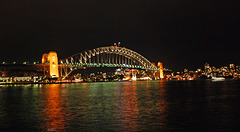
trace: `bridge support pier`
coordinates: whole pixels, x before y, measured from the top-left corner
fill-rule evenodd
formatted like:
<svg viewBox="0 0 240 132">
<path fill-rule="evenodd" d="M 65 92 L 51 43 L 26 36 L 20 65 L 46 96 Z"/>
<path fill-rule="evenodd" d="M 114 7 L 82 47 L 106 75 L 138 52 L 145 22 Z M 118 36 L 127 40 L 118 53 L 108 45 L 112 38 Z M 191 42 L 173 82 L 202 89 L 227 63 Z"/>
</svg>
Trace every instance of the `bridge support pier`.
<svg viewBox="0 0 240 132">
<path fill-rule="evenodd" d="M 158 62 L 158 64 L 160 75 L 160 79 L 163 79 L 164 78 L 163 71 L 163 66 L 162 62 Z"/>
<path fill-rule="evenodd" d="M 49 54 L 43 54 L 42 59 L 42 64 L 49 64 L 49 74 L 51 78 L 57 78 L 59 77 L 58 64 L 58 60 L 57 53 L 53 51 L 50 51 Z M 44 76 L 45 74 L 45 66 L 44 68 Z"/>
</svg>

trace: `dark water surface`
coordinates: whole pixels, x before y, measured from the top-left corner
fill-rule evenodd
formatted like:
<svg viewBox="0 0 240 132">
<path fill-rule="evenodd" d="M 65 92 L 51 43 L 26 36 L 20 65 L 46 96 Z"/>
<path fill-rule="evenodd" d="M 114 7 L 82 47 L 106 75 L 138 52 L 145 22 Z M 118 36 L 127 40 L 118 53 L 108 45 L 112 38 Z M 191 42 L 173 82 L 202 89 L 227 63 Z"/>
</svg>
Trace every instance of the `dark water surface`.
<svg viewBox="0 0 240 132">
<path fill-rule="evenodd" d="M 148 81 L 126 82 L 110 82 L 88 83 L 64 84 L 32 85 L 0 86 L 0 131 L 188 131 L 235 131 L 240 129 L 240 81 L 236 81 L 232 80 L 220 82 L 214 82 L 210 81 Z"/>
</svg>

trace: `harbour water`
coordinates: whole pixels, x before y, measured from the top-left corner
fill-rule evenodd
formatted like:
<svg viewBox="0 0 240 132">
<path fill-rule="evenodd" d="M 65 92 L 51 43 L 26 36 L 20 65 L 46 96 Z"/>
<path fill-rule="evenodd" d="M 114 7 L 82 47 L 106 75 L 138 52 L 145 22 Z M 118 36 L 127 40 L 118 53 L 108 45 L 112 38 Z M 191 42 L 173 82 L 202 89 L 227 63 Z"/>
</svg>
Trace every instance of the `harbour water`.
<svg viewBox="0 0 240 132">
<path fill-rule="evenodd" d="M 234 80 L 227 80 L 218 82 L 214 82 L 210 80 L 178 81 L 161 81 L 144 81 L 122 82 L 107 82 L 85 83 L 58 84 L 18 85 L 4 85 L 0 86 L 0 131 L 188 131 L 231 131 L 240 129 L 240 102 L 240 81 Z"/>
</svg>

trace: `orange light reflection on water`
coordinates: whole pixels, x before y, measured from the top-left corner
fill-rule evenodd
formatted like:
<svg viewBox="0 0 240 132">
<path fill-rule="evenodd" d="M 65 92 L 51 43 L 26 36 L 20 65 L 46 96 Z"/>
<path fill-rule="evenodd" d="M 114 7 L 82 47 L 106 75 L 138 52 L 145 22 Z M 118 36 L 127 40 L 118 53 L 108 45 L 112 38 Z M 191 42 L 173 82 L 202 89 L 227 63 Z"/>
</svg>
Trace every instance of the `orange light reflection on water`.
<svg viewBox="0 0 240 132">
<path fill-rule="evenodd" d="M 125 97 L 123 100 L 123 106 L 122 115 L 124 119 L 122 120 L 123 124 L 122 128 L 123 126 L 124 131 L 128 130 L 129 131 L 134 131 L 138 130 L 138 123 L 137 123 L 139 115 L 139 111 L 137 101 L 137 95 L 136 90 L 137 88 L 135 82 L 132 83 L 127 83 L 127 84 L 124 90 L 123 90 Z"/>
<path fill-rule="evenodd" d="M 160 96 L 159 100 L 160 104 L 159 107 L 160 115 L 161 115 L 159 119 L 162 123 L 160 124 L 158 124 L 164 128 L 168 127 L 167 126 L 166 122 L 167 124 L 168 120 L 167 122 L 168 117 L 167 119 L 168 113 L 168 104 L 167 97 L 167 93 L 166 89 L 167 91 L 166 82 L 164 80 L 160 80 L 159 83 L 159 94 L 160 94 L 159 98 Z"/>
<path fill-rule="evenodd" d="M 65 126 L 67 125 L 65 117 L 67 117 L 67 116 L 66 112 L 65 114 L 62 106 L 63 101 L 61 98 L 60 86 L 57 84 L 52 84 L 45 88 L 47 88 L 48 89 L 46 95 L 45 99 L 44 100 L 46 101 L 46 105 L 44 111 L 44 119 L 46 122 L 44 128 L 48 131 L 63 131 L 65 130 Z"/>
</svg>

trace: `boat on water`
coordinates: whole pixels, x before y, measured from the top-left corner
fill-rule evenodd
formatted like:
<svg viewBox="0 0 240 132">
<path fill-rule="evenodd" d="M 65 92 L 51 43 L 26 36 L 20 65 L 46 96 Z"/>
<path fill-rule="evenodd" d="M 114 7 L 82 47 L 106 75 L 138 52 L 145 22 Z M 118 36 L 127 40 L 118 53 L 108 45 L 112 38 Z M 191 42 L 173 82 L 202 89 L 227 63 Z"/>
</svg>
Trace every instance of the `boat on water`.
<svg viewBox="0 0 240 132">
<path fill-rule="evenodd" d="M 74 79 L 76 80 L 72 80 L 72 82 L 83 82 L 83 79 Z"/>
<path fill-rule="evenodd" d="M 152 80 L 152 78 L 148 77 L 141 77 L 136 80 L 142 80 L 140 81 L 145 80 Z"/>
<path fill-rule="evenodd" d="M 226 79 L 223 77 L 212 77 L 212 80 L 215 81 L 224 81 Z"/>
</svg>

